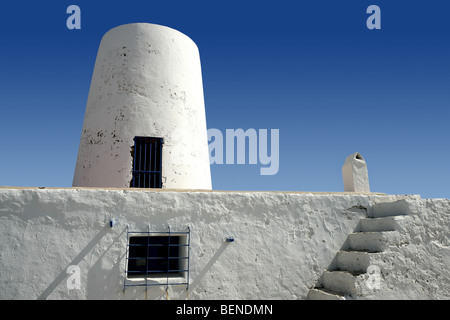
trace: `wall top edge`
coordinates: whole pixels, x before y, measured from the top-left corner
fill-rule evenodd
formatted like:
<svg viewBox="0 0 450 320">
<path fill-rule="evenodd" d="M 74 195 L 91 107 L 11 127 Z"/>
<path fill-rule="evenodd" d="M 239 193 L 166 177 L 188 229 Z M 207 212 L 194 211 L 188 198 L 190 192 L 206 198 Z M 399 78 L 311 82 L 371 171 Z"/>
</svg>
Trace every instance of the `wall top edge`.
<svg viewBox="0 0 450 320">
<path fill-rule="evenodd" d="M 143 192 L 178 192 L 183 193 L 194 192 L 217 193 L 265 193 L 298 194 L 316 194 L 321 195 L 325 194 L 342 195 L 371 195 L 369 196 L 378 195 L 384 196 L 388 194 L 383 193 L 373 192 L 338 192 L 333 191 L 329 192 L 323 191 L 281 191 L 259 190 L 220 190 L 198 189 L 161 189 L 151 188 L 153 189 L 145 188 L 117 188 L 95 187 L 38 187 L 16 186 L 0 186 L 0 191 L 1 189 L 24 190 L 31 189 L 62 190 L 102 190 L 107 191 L 116 190 L 120 191 Z M 405 195 L 408 196 L 417 196 L 415 195 Z"/>
</svg>

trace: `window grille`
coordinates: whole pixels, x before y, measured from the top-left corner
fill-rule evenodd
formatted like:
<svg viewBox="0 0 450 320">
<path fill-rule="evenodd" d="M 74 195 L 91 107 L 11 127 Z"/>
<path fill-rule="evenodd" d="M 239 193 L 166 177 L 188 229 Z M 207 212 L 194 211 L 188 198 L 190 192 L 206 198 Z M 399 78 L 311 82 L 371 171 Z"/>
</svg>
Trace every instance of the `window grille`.
<svg viewBox="0 0 450 320">
<path fill-rule="evenodd" d="M 133 162 L 133 167 L 131 187 L 140 188 L 162 188 L 162 150 L 163 140 L 162 138 L 146 137 L 138 137 L 140 136 L 134 138 Z"/>
<path fill-rule="evenodd" d="M 187 231 L 181 231 L 173 232 L 168 226 L 168 231 L 150 231 L 150 225 L 147 231 L 133 231 L 127 230 L 127 247 L 125 271 L 124 289 L 129 286 L 146 286 L 144 287 L 159 285 L 185 285 L 188 289 L 189 283 L 189 258 L 190 236 L 190 229 L 188 226 Z"/>
</svg>

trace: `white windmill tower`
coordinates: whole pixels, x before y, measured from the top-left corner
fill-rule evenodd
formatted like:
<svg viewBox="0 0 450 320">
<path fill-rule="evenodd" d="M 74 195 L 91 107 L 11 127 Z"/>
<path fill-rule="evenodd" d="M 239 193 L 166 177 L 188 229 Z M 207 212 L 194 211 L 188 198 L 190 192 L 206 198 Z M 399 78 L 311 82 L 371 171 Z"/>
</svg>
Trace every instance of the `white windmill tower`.
<svg viewBox="0 0 450 320">
<path fill-rule="evenodd" d="M 105 34 L 101 41 L 96 60 L 87 103 L 73 182 L 74 187 L 102 187 L 125 188 L 130 187 L 153 188 L 212 189 L 211 179 L 201 67 L 198 48 L 190 38 L 176 30 L 163 26 L 144 23 L 122 25 L 112 29 Z"/>
</svg>

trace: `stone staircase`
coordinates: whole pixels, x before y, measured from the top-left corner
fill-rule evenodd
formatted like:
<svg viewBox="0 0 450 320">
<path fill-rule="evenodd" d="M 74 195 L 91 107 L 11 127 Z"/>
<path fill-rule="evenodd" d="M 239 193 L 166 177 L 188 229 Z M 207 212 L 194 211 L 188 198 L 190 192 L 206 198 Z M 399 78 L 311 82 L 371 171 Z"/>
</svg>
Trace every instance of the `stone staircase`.
<svg viewBox="0 0 450 320">
<path fill-rule="evenodd" d="M 340 250 L 336 256 L 336 267 L 331 270 L 326 270 L 322 275 L 320 280 L 315 288 L 311 288 L 307 298 L 311 300 L 333 300 L 356 299 L 361 295 L 361 286 L 367 284 L 367 280 L 370 275 L 367 273 L 369 266 L 377 266 L 377 261 L 379 261 L 387 248 L 400 242 L 402 228 L 401 224 L 407 217 L 408 209 L 404 201 L 400 201 L 394 202 L 375 204 L 368 213 L 368 217 L 361 219 L 358 227 L 355 232 L 349 235 L 346 242 L 345 249 Z"/>
</svg>

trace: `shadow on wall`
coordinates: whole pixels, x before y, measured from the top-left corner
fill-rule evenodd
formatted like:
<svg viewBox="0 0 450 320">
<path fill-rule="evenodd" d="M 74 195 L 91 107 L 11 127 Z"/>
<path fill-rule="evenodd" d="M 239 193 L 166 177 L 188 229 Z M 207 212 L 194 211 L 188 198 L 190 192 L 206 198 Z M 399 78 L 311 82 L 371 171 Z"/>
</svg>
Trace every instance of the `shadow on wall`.
<svg viewBox="0 0 450 320">
<path fill-rule="evenodd" d="M 36 300 L 46 300 L 51 293 L 68 277 L 67 270 L 71 265 L 78 265 L 83 259 L 100 241 L 110 229 L 109 225 L 107 223 L 100 231 L 83 249 L 62 271 L 55 279 L 41 294 Z"/>
<path fill-rule="evenodd" d="M 219 258 L 225 250 L 230 244 L 230 242 L 224 242 L 214 255 L 195 279 L 189 287 L 189 290 L 194 290 L 195 288 L 200 282 L 214 264 Z"/>
<path fill-rule="evenodd" d="M 108 299 L 108 296 L 113 296 L 117 290 L 117 284 L 123 282 L 123 275 L 120 270 L 120 263 L 126 260 L 126 251 L 121 248 L 113 249 L 113 245 L 121 243 L 120 239 L 124 236 L 126 229 L 125 227 L 111 242 L 103 251 L 92 266 L 89 269 L 86 282 L 86 298 L 90 300 L 104 299 Z M 118 253 L 115 260 L 113 256 L 116 251 Z M 110 257 L 105 257 L 106 252 L 110 254 Z M 111 261 L 112 258 L 116 261 Z"/>
<path fill-rule="evenodd" d="M 125 257 L 125 251 L 120 248 L 114 250 L 113 246 L 120 242 L 121 237 L 125 231 L 125 229 L 121 233 L 116 235 L 107 246 L 102 251 L 93 265 L 89 269 L 86 282 L 86 299 L 99 299 L 107 297 L 109 293 L 113 295 L 117 292 L 110 292 L 118 288 L 116 285 L 122 281 L 120 269 L 120 263 Z M 46 300 L 52 293 L 59 286 L 67 279 L 69 275 L 67 271 L 70 266 L 76 266 L 97 246 L 107 233 L 111 230 L 109 224 L 106 224 L 89 242 L 78 254 L 72 261 L 65 266 L 59 274 L 37 298 L 39 300 Z M 230 244 L 230 242 L 224 242 L 189 286 L 189 291 L 193 290 L 197 287 L 204 277 Z M 152 299 L 160 298 L 164 291 L 163 289 L 161 292 L 154 292 L 155 296 L 149 297 Z M 116 250 L 118 255 L 106 256 L 107 253 L 115 252 Z M 113 289 L 109 284 L 116 284 Z"/>
</svg>

